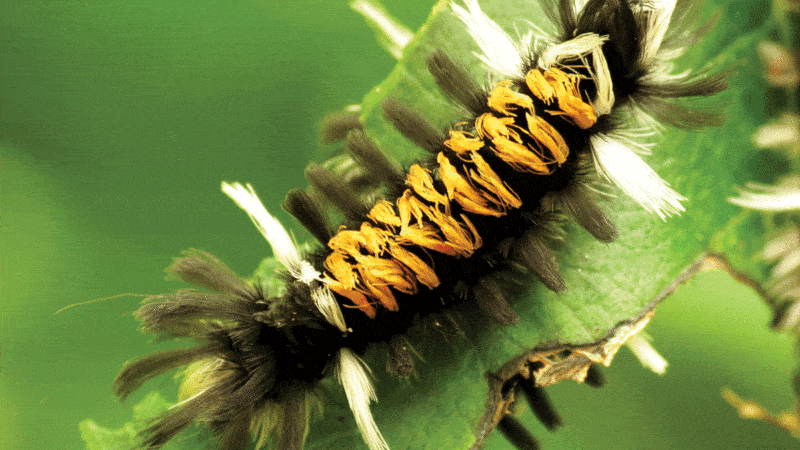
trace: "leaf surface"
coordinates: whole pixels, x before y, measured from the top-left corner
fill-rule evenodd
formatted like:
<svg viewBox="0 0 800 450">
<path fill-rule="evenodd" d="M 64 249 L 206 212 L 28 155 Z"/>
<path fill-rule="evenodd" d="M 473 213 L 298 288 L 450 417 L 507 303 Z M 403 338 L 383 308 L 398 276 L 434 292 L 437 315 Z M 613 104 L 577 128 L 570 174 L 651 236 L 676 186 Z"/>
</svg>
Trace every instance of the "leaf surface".
<svg viewBox="0 0 800 450">
<path fill-rule="evenodd" d="M 750 137 L 758 125 L 764 121 L 762 84 L 755 44 L 766 35 L 758 11 L 767 11 L 766 2 L 739 2 L 722 4 L 722 20 L 708 36 L 679 61 L 679 69 L 734 66 L 738 72 L 731 81 L 731 88 L 714 102 L 723 105 L 728 119 L 721 128 L 689 131 L 668 129 L 658 135 L 659 143 L 645 160 L 677 191 L 688 198 L 685 214 L 662 221 L 645 211 L 616 190 L 602 205 L 620 230 L 620 238 L 612 244 L 601 244 L 577 226 L 567 226 L 567 237 L 558 250 L 558 259 L 569 290 L 555 294 L 537 282 L 512 306 L 522 319 L 520 325 L 504 327 L 491 325 L 467 333 L 468 338 L 442 343 L 441 339 L 412 339 L 412 343 L 425 361 L 417 361 L 419 376 L 403 384 L 384 373 L 385 356 L 375 350 L 368 359 L 376 375 L 379 403 L 374 409 L 376 419 L 392 449 L 467 449 L 474 441 L 474 430 L 486 406 L 486 372 L 496 372 L 505 362 L 537 346 L 561 344 L 573 345 L 590 344 L 603 339 L 615 326 L 638 318 L 647 311 L 658 294 L 701 254 L 709 249 L 722 250 L 718 244 L 730 227 L 744 226 L 753 237 L 763 231 L 756 220 L 743 225 L 737 208 L 725 202 L 735 187 L 752 178 L 754 171 Z M 443 49 L 485 84 L 494 83 L 473 53 L 477 48 L 461 23 L 453 16 L 446 3 L 439 3 L 392 73 L 364 99 L 362 120 L 367 133 L 386 152 L 407 163 L 422 156 L 419 149 L 404 138 L 381 116 L 380 101 L 389 96 L 423 113 L 434 125 L 445 129 L 464 119 L 466 114 L 440 93 L 427 69 L 425 58 L 436 49 Z M 312 427 L 309 448 L 350 448 L 360 438 L 356 429 L 342 426 L 340 422 L 353 423 L 343 397 L 332 381 L 326 394 L 326 417 Z M 527 1 L 483 1 L 481 7 L 513 36 L 524 31 L 529 21 L 546 30 L 550 29 L 539 7 Z M 705 7 L 709 14 L 717 6 L 711 3 Z"/>
</svg>

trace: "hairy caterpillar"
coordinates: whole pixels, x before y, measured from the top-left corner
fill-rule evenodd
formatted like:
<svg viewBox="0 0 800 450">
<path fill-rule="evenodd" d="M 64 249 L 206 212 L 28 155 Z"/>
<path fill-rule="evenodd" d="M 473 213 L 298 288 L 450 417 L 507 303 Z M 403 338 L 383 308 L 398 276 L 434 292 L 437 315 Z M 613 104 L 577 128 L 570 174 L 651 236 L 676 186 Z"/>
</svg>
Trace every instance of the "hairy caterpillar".
<svg viewBox="0 0 800 450">
<path fill-rule="evenodd" d="M 335 233 L 306 192 L 292 191 L 285 206 L 324 246 L 316 252 L 302 255 L 281 225 L 266 211 L 249 185 L 223 183 L 223 191 L 249 214 L 286 270 L 284 291 L 277 295 L 245 282 L 213 256 L 193 250 L 169 268 L 186 281 L 215 292 L 210 294 L 188 289 L 156 297 L 137 312 L 146 333 L 200 338 L 201 346 L 155 354 L 130 363 L 117 378 L 117 394 L 123 398 L 153 376 L 182 365 L 195 364 L 186 384 L 191 394 L 146 431 L 145 444 L 152 447 L 163 444 L 195 420 L 207 421 L 226 449 L 244 448 L 254 432 L 259 448 L 271 438 L 279 449 L 298 449 L 303 446 L 319 380 L 336 373 L 367 445 L 374 450 L 388 447 L 369 411 L 376 394 L 360 355 L 376 342 L 389 342 L 389 371 L 405 377 L 414 369 L 402 335 L 420 320 L 462 305 L 481 310 L 502 325 L 520 321 L 496 277 L 499 259 L 512 252 L 551 290 L 568 290 L 545 235 L 567 214 L 601 242 L 613 241 L 618 232 L 596 203 L 590 186 L 598 173 L 662 219 L 681 211 L 681 198 L 634 151 L 648 148 L 637 140 L 648 135 L 635 121 L 649 118 L 680 126 L 713 124 L 717 116 L 694 111 L 672 102 L 673 98 L 709 95 L 725 89 L 725 75 L 673 75 L 670 62 L 689 36 L 673 34 L 673 42 L 665 39 L 676 3 L 615 0 L 591 0 L 579 9 L 569 0 L 549 4 L 559 34 L 532 42 L 532 31 L 517 44 L 471 0 L 465 6 L 449 5 L 481 48 L 479 57 L 500 80 L 485 90 L 442 51 L 434 51 L 429 59 L 429 69 L 440 89 L 471 113 L 444 135 L 417 113 L 390 99 L 383 104 L 386 116 L 400 132 L 431 155 L 401 171 L 364 134 L 354 130 L 347 139 L 352 152 L 387 187 L 385 198 L 368 204 L 327 171 L 313 165 L 307 172 L 311 184 L 345 215 L 345 223 Z M 511 436 L 520 436 L 512 420 L 500 424 Z"/>
</svg>

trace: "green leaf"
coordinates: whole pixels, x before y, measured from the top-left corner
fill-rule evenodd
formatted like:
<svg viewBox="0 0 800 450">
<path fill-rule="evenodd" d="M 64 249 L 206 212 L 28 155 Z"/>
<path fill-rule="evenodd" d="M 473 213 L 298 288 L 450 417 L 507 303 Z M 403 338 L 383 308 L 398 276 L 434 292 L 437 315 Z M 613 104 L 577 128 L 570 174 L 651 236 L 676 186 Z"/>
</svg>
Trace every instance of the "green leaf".
<svg viewBox="0 0 800 450">
<path fill-rule="evenodd" d="M 141 450 L 141 438 L 140 434 L 152 421 L 175 404 L 165 399 L 159 391 L 152 391 L 147 394 L 137 403 L 133 407 L 133 413 L 131 421 L 116 429 L 102 426 L 92 419 L 85 419 L 79 423 L 79 429 L 87 450 Z M 185 450 L 203 448 L 215 439 L 208 430 L 190 427 L 190 431 L 185 431 L 180 438 L 171 440 L 161 448 L 165 450 Z"/>
<path fill-rule="evenodd" d="M 724 2 L 723 19 L 709 37 L 680 61 L 680 67 L 703 68 L 713 56 L 712 67 L 735 66 L 738 72 L 718 102 L 725 105 L 729 121 L 721 128 L 697 131 L 665 130 L 648 163 L 679 192 L 688 198 L 685 214 L 663 221 L 641 209 L 619 191 L 603 205 L 622 233 L 613 244 L 600 244 L 580 228 L 570 225 L 558 257 L 569 291 L 557 295 L 537 283 L 513 307 L 522 319 L 521 324 L 504 328 L 492 326 L 469 334 L 469 340 L 445 343 L 438 339 L 412 339 L 412 343 L 425 361 L 418 364 L 419 378 L 404 384 L 383 373 L 384 358 L 376 350 L 368 359 L 376 373 L 379 404 L 374 408 L 376 419 L 392 449 L 419 448 L 455 449 L 468 448 L 474 441 L 475 428 L 486 406 L 486 371 L 494 372 L 511 359 L 535 347 L 557 343 L 576 345 L 594 343 L 604 338 L 616 326 L 639 317 L 653 306 L 651 302 L 690 264 L 722 238 L 718 231 L 737 225 L 739 210 L 726 202 L 734 187 L 742 184 L 752 176 L 750 135 L 763 120 L 763 86 L 754 45 L 766 35 L 765 18 L 756 12 L 768 10 L 766 2 Z M 440 3 L 405 52 L 404 57 L 387 79 L 364 98 L 362 119 L 367 133 L 385 151 L 406 163 L 421 156 L 419 149 L 405 139 L 381 116 L 380 101 L 389 96 L 421 112 L 436 126 L 446 128 L 464 119 L 464 114 L 438 91 L 424 61 L 434 49 L 443 48 L 480 80 L 486 80 L 485 71 L 472 53 L 477 49 L 461 23 L 452 15 L 445 1 Z M 325 419 L 312 427 L 308 448 L 350 448 L 360 438 L 354 427 L 344 428 L 340 422 L 353 423 L 338 386 L 327 385 Z M 544 16 L 530 1 L 481 1 L 483 9 L 513 36 L 529 20 L 542 27 Z"/>
<path fill-rule="evenodd" d="M 146 421 L 167 410 L 171 405 L 157 392 L 151 392 L 133 407 L 134 413 L 132 422 L 125 423 L 122 427 L 115 429 L 100 426 L 93 419 L 87 419 L 80 422 L 79 427 L 82 438 L 86 444 L 86 450 L 137 450 L 139 439 L 136 434 L 143 429 Z"/>
</svg>

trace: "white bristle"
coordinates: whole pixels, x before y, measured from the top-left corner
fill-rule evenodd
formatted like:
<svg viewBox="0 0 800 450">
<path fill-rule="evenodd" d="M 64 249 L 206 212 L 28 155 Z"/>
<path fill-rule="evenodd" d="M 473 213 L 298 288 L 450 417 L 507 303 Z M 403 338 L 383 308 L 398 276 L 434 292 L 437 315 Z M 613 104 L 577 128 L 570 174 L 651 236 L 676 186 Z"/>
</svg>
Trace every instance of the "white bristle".
<svg viewBox="0 0 800 450">
<path fill-rule="evenodd" d="M 789 49 L 779 44 L 767 41 L 758 43 L 757 50 L 766 68 L 766 77 L 768 82 L 774 86 L 792 89 L 796 89 L 800 83 L 800 72 L 797 65 L 797 57 L 795 53 Z"/>
<path fill-rule="evenodd" d="M 686 199 L 669 187 L 668 183 L 659 177 L 657 173 L 632 150 L 617 140 L 607 135 L 597 134 L 590 139 L 596 168 L 599 174 L 618 186 L 628 195 L 648 211 L 655 213 L 665 220 L 667 216 L 680 213 L 686 209 L 679 203 Z"/>
<path fill-rule="evenodd" d="M 800 116 L 793 113 L 784 113 L 778 119 L 772 120 L 766 124 L 761 126 L 753 136 L 753 141 L 756 147 L 763 148 L 784 148 L 796 151 L 800 148 Z"/>
<path fill-rule="evenodd" d="M 336 301 L 331 291 L 328 287 L 323 285 L 322 287 L 313 289 L 311 295 L 317 308 L 329 323 L 337 327 L 343 333 L 347 331 L 347 327 L 340 306 Z"/>
<path fill-rule="evenodd" d="M 648 339 L 644 337 L 641 333 L 639 333 L 629 338 L 625 343 L 642 365 L 659 375 L 665 374 L 668 363 L 656 350 L 650 343 Z"/>
<path fill-rule="evenodd" d="M 660 49 L 665 35 L 669 27 L 670 21 L 676 5 L 676 0 L 655 0 L 652 5 L 645 36 L 642 56 L 643 64 L 649 64 L 655 59 L 656 55 Z"/>
<path fill-rule="evenodd" d="M 745 189 L 741 189 L 737 198 L 727 198 L 730 203 L 746 208 L 755 210 L 777 212 L 790 211 L 800 209 L 800 186 L 788 183 L 783 184 L 776 186 L 765 185 L 756 183 L 748 183 Z"/>
<path fill-rule="evenodd" d="M 455 15 L 467 26 L 467 30 L 480 48 L 482 53 L 476 53 L 477 57 L 496 73 L 503 76 L 516 77 L 524 75 L 524 62 L 521 56 L 520 48 L 502 28 L 482 11 L 477 0 L 465 0 L 466 9 L 453 3 L 451 7 Z"/>
<path fill-rule="evenodd" d="M 764 260 L 772 262 L 776 261 L 781 258 L 794 249 L 800 247 L 800 234 L 796 228 L 791 228 L 784 231 L 778 236 L 772 239 L 766 243 L 761 253 L 761 256 Z"/>
<path fill-rule="evenodd" d="M 275 257 L 290 273 L 294 277 L 309 284 L 312 280 L 319 278 L 319 273 L 306 261 L 301 258 L 296 246 L 286 230 L 274 217 L 270 215 L 263 205 L 250 184 L 244 186 L 239 183 L 230 184 L 223 181 L 221 190 L 238 204 L 247 213 L 262 235 L 266 238 L 273 250 Z"/>
<path fill-rule="evenodd" d="M 371 450 L 389 450 L 389 447 L 379 430 L 370 410 L 370 401 L 378 401 L 370 377 L 370 370 L 362 360 L 348 348 L 342 348 L 339 352 L 339 357 L 335 368 L 337 376 L 345 391 L 349 405 L 354 415 L 357 424 L 365 441 Z"/>
<path fill-rule="evenodd" d="M 550 47 L 539 56 L 539 67 L 546 69 L 556 66 L 564 60 L 579 58 L 592 53 L 595 49 L 599 49 L 608 38 L 607 36 L 600 36 L 594 33 L 584 33 L 574 38 L 559 44 Z"/>
</svg>

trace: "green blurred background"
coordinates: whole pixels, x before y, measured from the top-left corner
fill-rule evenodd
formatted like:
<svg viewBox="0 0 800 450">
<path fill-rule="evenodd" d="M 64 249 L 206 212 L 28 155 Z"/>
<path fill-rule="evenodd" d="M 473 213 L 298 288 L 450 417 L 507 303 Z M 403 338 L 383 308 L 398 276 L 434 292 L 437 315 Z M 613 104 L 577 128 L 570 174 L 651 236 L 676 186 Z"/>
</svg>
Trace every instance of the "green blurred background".
<svg viewBox="0 0 800 450">
<path fill-rule="evenodd" d="M 131 407 L 151 388 L 174 392 L 170 376 L 156 380 L 123 405 L 111 396 L 110 383 L 125 360 L 150 350 L 131 315 L 139 298 L 120 298 L 52 314 L 66 305 L 122 293 L 155 294 L 181 286 L 163 279 L 163 269 L 181 249 L 196 247 L 216 254 L 240 274 L 249 274 L 269 250 L 246 216 L 218 190 L 221 180 L 251 182 L 268 208 L 284 222 L 298 228 L 278 206 L 289 188 L 304 186 L 303 169 L 309 160 L 326 158 L 315 138 L 323 115 L 358 101 L 389 73 L 395 61 L 377 46 L 371 29 L 342 1 L 150 1 L 8 1 L 0 3 L 0 251 L 3 255 L 0 282 L 0 449 L 84 449 L 77 424 L 87 417 L 114 429 L 131 419 Z M 625 348 L 607 372 L 608 386 L 599 391 L 569 382 L 549 389 L 567 425 L 556 433 L 548 433 L 525 411 L 521 416 L 548 449 L 777 449 L 798 447 L 798 441 L 763 423 L 740 420 L 718 393 L 726 385 L 776 411 L 792 406 L 794 399 L 789 383 L 796 361 L 791 339 L 768 331 L 769 311 L 754 294 L 720 274 L 703 274 L 660 307 L 648 331 L 671 366 L 663 378 L 644 370 Z M 413 29 L 422 24 L 434 1 L 384 1 L 388 10 Z M 488 449 L 509 448 L 499 436 L 492 437 Z"/>
</svg>

